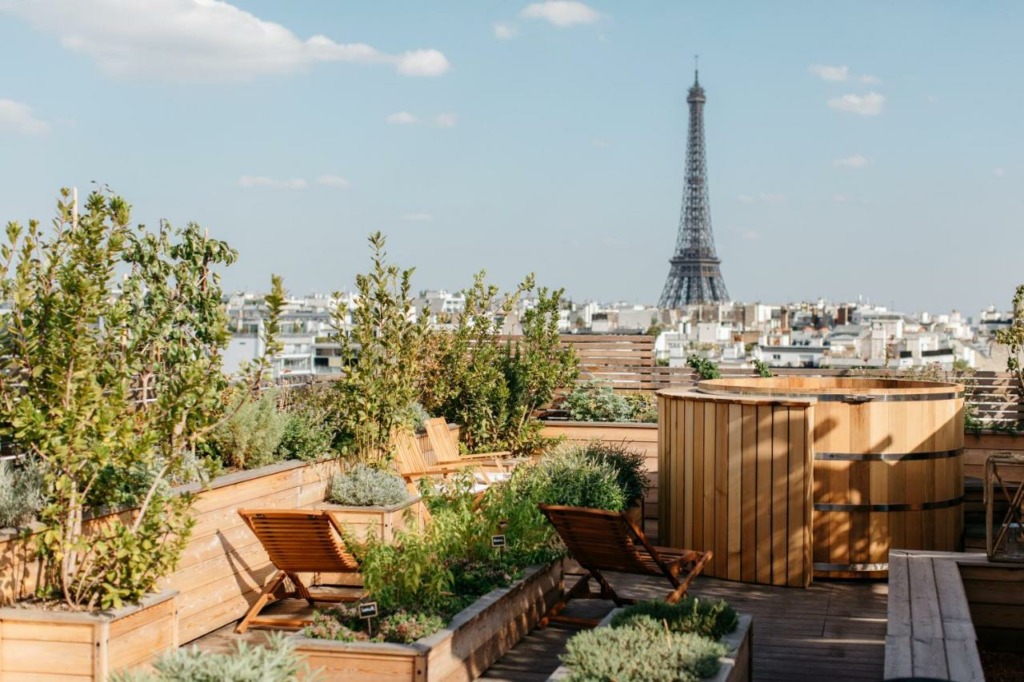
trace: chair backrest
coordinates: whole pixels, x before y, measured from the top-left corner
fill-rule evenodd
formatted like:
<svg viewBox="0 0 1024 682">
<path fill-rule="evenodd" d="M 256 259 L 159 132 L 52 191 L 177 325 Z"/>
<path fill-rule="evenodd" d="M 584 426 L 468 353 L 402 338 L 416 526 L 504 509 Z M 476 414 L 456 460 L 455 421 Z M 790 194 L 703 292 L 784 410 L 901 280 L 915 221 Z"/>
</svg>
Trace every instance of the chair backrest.
<svg viewBox="0 0 1024 682">
<path fill-rule="evenodd" d="M 279 570 L 295 573 L 302 572 L 341 573 L 358 571 L 358 564 L 354 556 L 350 553 L 341 537 L 341 530 L 330 514 L 323 510 L 239 509 L 239 513 L 252 530 L 267 552 L 271 561 Z"/>
<path fill-rule="evenodd" d="M 401 430 L 394 437 L 395 464 L 399 473 L 404 476 L 420 476 L 431 473 L 431 468 L 422 453 L 415 435 L 407 431 Z"/>
<path fill-rule="evenodd" d="M 663 572 L 649 550 L 649 546 L 642 532 L 631 523 L 624 513 L 584 508 L 540 504 L 540 509 L 555 528 L 571 554 L 583 568 L 643 574 L 659 574 Z"/>
<path fill-rule="evenodd" d="M 458 443 L 452 436 L 445 419 L 443 417 L 426 420 L 425 425 L 428 438 L 435 457 L 438 462 L 454 462 L 461 461 Z"/>
</svg>

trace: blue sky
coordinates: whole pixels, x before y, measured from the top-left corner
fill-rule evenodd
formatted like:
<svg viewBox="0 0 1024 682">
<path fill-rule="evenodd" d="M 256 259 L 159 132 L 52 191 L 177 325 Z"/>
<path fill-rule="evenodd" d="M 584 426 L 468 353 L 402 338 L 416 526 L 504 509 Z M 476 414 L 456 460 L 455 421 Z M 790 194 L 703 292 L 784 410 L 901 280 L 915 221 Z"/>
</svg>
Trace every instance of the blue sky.
<svg viewBox="0 0 1024 682">
<path fill-rule="evenodd" d="M 142 223 L 196 221 L 240 250 L 241 260 L 223 274 L 226 288 L 266 288 L 271 272 L 281 273 L 294 293 L 352 288 L 354 274 L 367 268 L 366 234 L 381 229 L 396 263 L 416 267 L 416 287 L 462 289 L 480 268 L 505 288 L 532 270 L 544 285 L 565 287 L 572 298 L 656 303 L 676 238 L 684 166 L 687 89 L 692 82 L 693 55 L 700 53 L 714 233 L 727 287 L 736 300 L 778 302 L 818 298 L 867 299 L 906 311 L 960 309 L 971 315 L 991 303 L 1007 309 L 1014 287 L 1024 281 L 1024 2 L 860 2 L 395 2 L 133 0 L 0 0 L 0 220 L 49 218 L 58 187 L 103 182 L 129 199 Z"/>
</svg>

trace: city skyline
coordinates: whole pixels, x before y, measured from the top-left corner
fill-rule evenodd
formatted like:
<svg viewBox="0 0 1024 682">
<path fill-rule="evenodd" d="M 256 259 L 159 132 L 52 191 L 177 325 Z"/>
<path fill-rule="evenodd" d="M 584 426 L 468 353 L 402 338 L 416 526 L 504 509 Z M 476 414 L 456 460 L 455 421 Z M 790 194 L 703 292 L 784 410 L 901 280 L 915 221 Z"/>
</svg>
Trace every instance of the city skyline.
<svg viewBox="0 0 1024 682">
<path fill-rule="evenodd" d="M 1016 36 L 1024 25 L 1024 8 L 1006 1 L 971 7 L 927 3 L 787 4 L 783 10 L 747 2 L 726 8 L 709 3 L 527 2 L 327 6 L 316 3 L 162 1 L 158 3 L 0 1 L 0 56 L 15 67 L 0 71 L 1 220 L 50 219 L 58 187 L 101 182 L 130 200 L 141 223 L 196 221 L 239 250 L 242 258 L 224 273 L 225 289 L 267 289 L 271 272 L 281 273 L 292 293 L 348 289 L 370 261 L 365 236 L 378 228 L 387 234 L 392 261 L 416 269 L 414 288 L 463 289 L 480 268 L 506 290 L 531 270 L 543 286 L 564 287 L 574 298 L 656 303 L 675 243 L 686 147 L 686 91 L 692 80 L 693 54 L 701 54 L 712 218 L 722 273 L 738 301 L 856 300 L 858 295 L 902 311 L 960 309 L 969 316 L 991 304 L 1005 310 L 1021 277 L 1024 146 L 1023 96 L 1012 87 L 1024 62 Z"/>
</svg>

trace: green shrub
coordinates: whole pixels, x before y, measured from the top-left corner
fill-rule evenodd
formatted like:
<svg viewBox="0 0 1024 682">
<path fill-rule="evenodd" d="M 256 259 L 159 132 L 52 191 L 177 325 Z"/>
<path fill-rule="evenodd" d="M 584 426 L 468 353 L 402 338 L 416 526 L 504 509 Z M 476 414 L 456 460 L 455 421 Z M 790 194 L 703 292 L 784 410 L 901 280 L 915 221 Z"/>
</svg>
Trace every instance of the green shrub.
<svg viewBox="0 0 1024 682">
<path fill-rule="evenodd" d="M 287 419 L 278 448 L 278 459 L 296 459 L 306 461 L 315 461 L 325 457 L 330 451 L 334 434 L 322 424 L 316 422 L 312 416 L 304 412 L 292 412 L 287 414 Z"/>
<path fill-rule="evenodd" d="M 753 361 L 755 371 L 760 378 L 772 378 L 774 375 L 771 369 L 764 361 L 755 358 Z"/>
<path fill-rule="evenodd" d="M 420 612 L 416 613 L 402 609 L 389 613 L 383 613 L 370 625 L 367 620 L 359 617 L 358 606 L 348 606 L 342 605 L 331 609 L 314 612 L 313 622 L 303 628 L 303 635 L 310 638 L 347 642 L 386 642 L 408 644 L 430 635 L 444 628 L 447 623 L 447 619 L 437 614 Z M 372 634 L 368 629 L 373 628 Z"/>
<path fill-rule="evenodd" d="M 353 506 L 378 506 L 387 507 L 407 501 L 410 496 L 403 479 L 396 474 L 362 464 L 356 464 L 346 472 L 335 475 L 332 480 L 328 496 L 329 501 L 337 504 Z"/>
<path fill-rule="evenodd" d="M 33 520 L 45 501 L 42 473 L 36 465 L 30 462 L 23 465 L 12 465 L 0 460 L 0 528 L 9 528 L 20 527 Z"/>
<path fill-rule="evenodd" d="M 216 427 L 211 435 L 210 442 L 226 466 L 252 470 L 279 461 L 278 449 L 287 428 L 289 416 L 278 409 L 276 391 L 266 391 L 255 401 L 247 402 L 238 407 L 236 402 L 229 410 L 230 416 Z M 241 400 L 240 396 L 234 400 Z"/>
<path fill-rule="evenodd" d="M 610 466 L 616 472 L 616 480 L 625 497 L 627 508 L 640 504 L 649 486 L 648 475 L 644 454 L 630 449 L 625 442 L 617 443 L 606 443 L 597 439 L 584 445 L 574 447 L 570 452 L 578 453 L 584 457 Z"/>
<path fill-rule="evenodd" d="M 339 432 L 338 443 L 365 463 L 378 464 L 390 459 L 390 446 L 395 431 L 403 425 L 406 412 L 418 396 L 418 380 L 421 375 L 422 351 L 429 316 L 420 314 L 416 322 L 411 299 L 411 269 L 402 270 L 387 261 L 385 236 L 378 231 L 368 237 L 372 253 L 372 270 L 368 273 L 355 276 L 359 303 L 352 311 L 342 302 L 332 312 L 332 322 L 340 345 L 343 372 L 339 380 L 331 383 L 336 395 L 335 419 Z"/>
<path fill-rule="evenodd" d="M 619 483 L 619 472 L 611 462 L 591 456 L 585 449 L 575 449 L 543 458 L 536 466 L 534 475 L 539 477 L 540 493 L 538 503 L 602 509 L 610 511 L 621 511 L 627 507 L 627 493 Z"/>
<path fill-rule="evenodd" d="M 658 420 L 658 408 L 656 395 L 652 393 L 645 393 L 638 392 L 625 394 L 625 399 L 629 406 L 629 417 L 628 421 L 643 423 L 656 423 Z"/>
<path fill-rule="evenodd" d="M 663 627 L 658 631 L 658 623 L 649 619 L 643 626 L 616 628 L 600 628 L 575 634 L 567 643 L 566 652 L 560 659 L 572 670 L 568 680 L 575 682 L 689 682 L 716 674 L 720 666 L 718 659 L 727 653 L 727 647 L 700 635 L 666 632 Z"/>
<path fill-rule="evenodd" d="M 595 421 L 616 422 L 629 421 L 632 411 L 626 398 L 615 392 L 609 381 L 592 380 L 577 383 L 569 394 L 564 399 L 563 406 L 569 413 L 570 418 L 577 421 Z"/>
<path fill-rule="evenodd" d="M 541 437 L 542 424 L 533 415 L 536 410 L 549 403 L 558 389 L 570 385 L 578 375 L 578 361 L 573 348 L 561 345 L 557 326 L 559 306 L 562 291 L 536 287 L 533 276 L 528 276 L 513 293 L 498 298 L 498 288 L 486 284 L 482 271 L 475 276 L 473 286 L 465 291 L 465 310 L 451 321 L 450 328 L 433 329 L 428 336 L 419 390 L 424 405 L 429 412 L 461 426 L 460 437 L 470 453 L 506 449 L 518 453 L 536 453 L 549 445 L 551 440 Z M 513 311 L 520 298 L 529 294 L 536 297 L 538 303 L 521 317 L 522 335 L 510 338 L 501 337 L 503 322 Z"/>
<path fill-rule="evenodd" d="M 738 614 L 725 600 L 702 600 L 691 597 L 686 597 L 675 604 L 669 604 L 663 601 L 644 601 L 628 607 L 616 615 L 610 623 L 613 628 L 628 627 L 643 619 L 652 620 L 673 632 L 694 633 L 717 641 L 725 635 L 734 631 L 738 624 Z"/>
<path fill-rule="evenodd" d="M 319 676 L 311 672 L 296 654 L 290 640 L 282 633 L 272 633 L 265 646 L 247 644 L 243 641 L 238 641 L 234 653 L 218 653 L 200 650 L 195 646 L 188 650 L 181 649 L 161 656 L 153 665 L 154 671 L 130 671 L 113 674 L 112 679 L 116 682 L 296 682 L 301 674 L 303 680 L 315 679 Z"/>
<path fill-rule="evenodd" d="M 696 354 L 691 354 L 687 359 L 687 365 L 696 371 L 700 379 L 705 380 L 721 378 L 718 365 L 711 360 L 700 356 Z"/>
</svg>

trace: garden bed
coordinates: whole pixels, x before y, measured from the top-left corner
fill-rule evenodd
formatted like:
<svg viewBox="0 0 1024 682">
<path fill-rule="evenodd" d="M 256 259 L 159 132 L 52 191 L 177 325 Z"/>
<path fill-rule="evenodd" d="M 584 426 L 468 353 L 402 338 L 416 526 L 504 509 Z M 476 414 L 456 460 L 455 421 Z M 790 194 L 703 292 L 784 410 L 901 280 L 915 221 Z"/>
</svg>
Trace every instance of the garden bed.
<svg viewBox="0 0 1024 682">
<path fill-rule="evenodd" d="M 162 652 L 178 648 L 176 591 L 168 590 L 144 599 L 142 604 L 100 613 L 75 612 L 15 607 L 0 608 L 0 679 L 11 682 L 22 680 L 92 680 L 104 682 L 111 673 L 146 663 Z"/>
<path fill-rule="evenodd" d="M 744 682 L 752 679 L 752 658 L 753 620 L 751 615 L 741 614 L 736 629 L 722 638 L 720 642 L 729 648 L 729 653 L 719 659 L 721 666 L 717 674 L 709 678 L 703 678 L 711 682 Z M 568 679 L 571 673 L 570 669 L 563 664 L 548 678 L 547 682 L 563 682 Z M 622 609 L 615 609 L 602 620 L 598 627 L 609 627 L 612 620 Z"/>
<path fill-rule="evenodd" d="M 293 638 L 297 653 L 304 657 L 312 670 L 322 669 L 322 675 L 328 679 L 358 679 L 362 682 L 396 682 L 406 680 L 420 682 L 461 682 L 476 679 L 497 659 L 517 644 L 535 625 L 560 594 L 563 562 L 555 562 L 546 566 L 528 568 L 523 578 L 508 587 L 493 590 L 456 615 L 447 628 L 411 644 L 353 643 L 319 640 L 297 635 Z"/>
</svg>

